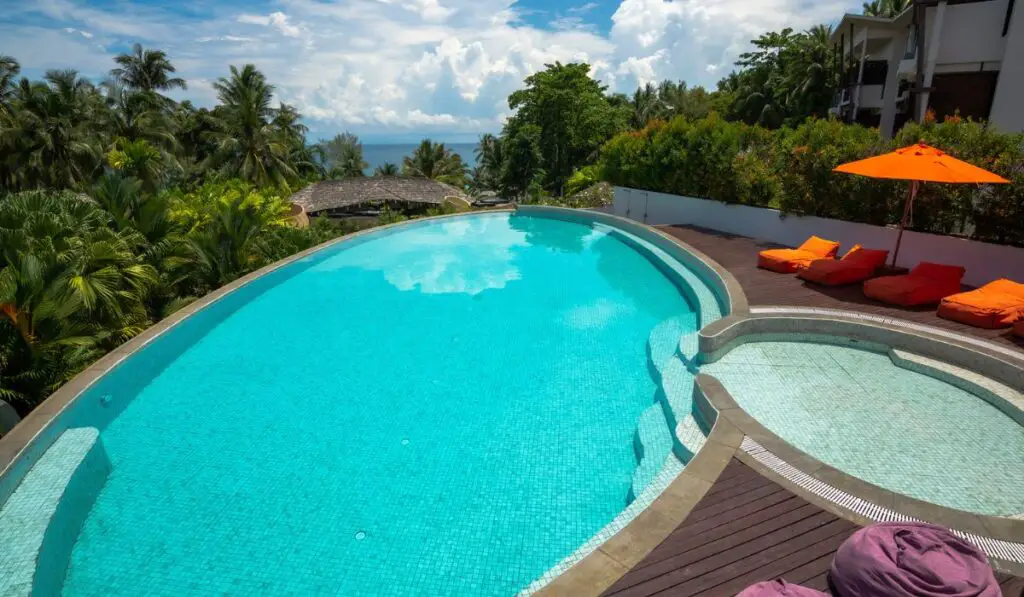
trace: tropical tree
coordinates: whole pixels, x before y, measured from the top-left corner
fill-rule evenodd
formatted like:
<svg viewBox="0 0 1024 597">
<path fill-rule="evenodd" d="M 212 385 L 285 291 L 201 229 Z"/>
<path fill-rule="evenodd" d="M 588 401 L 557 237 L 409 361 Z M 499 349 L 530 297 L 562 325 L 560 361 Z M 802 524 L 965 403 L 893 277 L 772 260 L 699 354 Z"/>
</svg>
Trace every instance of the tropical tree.
<svg viewBox="0 0 1024 597">
<path fill-rule="evenodd" d="M 652 83 L 647 83 L 644 87 L 638 88 L 634 94 L 631 103 L 632 110 L 629 123 L 632 128 L 637 129 L 642 129 L 653 119 L 663 116 L 665 111 L 662 103 L 658 91 Z"/>
<path fill-rule="evenodd" d="M 872 1 L 863 3 L 863 15 L 887 18 L 893 18 L 901 13 L 913 4 L 913 0 L 870 0 Z"/>
<path fill-rule="evenodd" d="M 517 128 L 513 135 L 504 139 L 502 144 L 505 155 L 502 165 L 499 187 L 502 196 L 512 198 L 523 198 L 530 194 L 539 195 L 545 175 L 542 165 L 544 160 L 541 144 L 542 130 L 538 125 L 529 124 Z"/>
<path fill-rule="evenodd" d="M 396 164 L 392 163 L 383 163 L 375 168 L 374 172 L 374 176 L 397 176 L 400 172 L 399 168 Z"/>
<path fill-rule="evenodd" d="M 719 83 L 719 91 L 731 99 L 725 116 L 768 127 L 798 123 L 810 116 L 826 114 L 838 85 L 837 69 L 830 41 L 831 27 L 820 25 L 795 35 L 789 27 L 779 32 L 767 33 L 752 41 L 755 50 L 741 54 L 737 64 L 743 69 L 738 73 L 734 73 Z"/>
<path fill-rule="evenodd" d="M 516 137 L 522 128 L 533 125 L 539 133 L 537 141 L 546 168 L 543 183 L 547 190 L 560 196 L 565 182 L 575 169 L 596 160 L 599 147 L 615 133 L 625 128 L 627 116 L 605 96 L 606 87 L 589 76 L 590 65 L 577 63 L 566 64 L 556 63 L 525 79 L 525 88 L 512 93 L 509 97 L 509 107 L 516 112 L 506 123 L 502 135 L 506 139 Z M 519 144 L 525 148 L 534 135 L 532 131 L 520 139 Z"/>
<path fill-rule="evenodd" d="M 0 126 L 0 158 L 4 163 L 0 170 L 4 185 L 13 190 L 43 188 L 61 189 L 74 187 L 81 183 L 91 181 L 102 164 L 101 140 L 94 119 L 97 111 L 102 105 L 102 99 L 92 85 L 72 70 L 46 72 L 45 82 L 33 82 L 23 78 L 13 92 L 10 107 L 11 114 Z"/>
<path fill-rule="evenodd" d="M 474 153 L 478 164 L 474 171 L 472 178 L 476 187 L 485 190 L 496 190 L 500 185 L 504 156 L 501 138 L 489 133 L 484 133 L 480 138 Z"/>
<path fill-rule="evenodd" d="M 402 174 L 406 176 L 429 178 L 450 184 L 461 188 L 465 184 L 466 168 L 460 155 L 454 152 L 442 143 L 434 143 L 429 139 L 424 139 L 411 155 L 403 158 Z"/>
<path fill-rule="evenodd" d="M 215 169 L 225 178 L 235 177 L 250 181 L 260 186 L 274 186 L 289 189 L 289 182 L 296 180 L 297 172 L 289 160 L 296 141 L 296 130 L 275 119 L 282 110 L 275 110 L 271 106 L 274 87 L 266 82 L 264 75 L 249 63 L 240 69 L 231 65 L 231 77 L 219 79 L 214 85 L 222 105 L 215 110 L 216 129 L 211 135 L 216 145 L 214 152 L 207 160 L 207 165 Z"/>
<path fill-rule="evenodd" d="M 15 84 L 15 77 L 20 73 L 20 65 L 13 57 L 0 55 L 0 118 L 10 114 L 8 105 L 11 99 L 11 95 Z"/>
<path fill-rule="evenodd" d="M 368 165 L 363 156 L 363 147 L 357 136 L 348 132 L 338 134 L 330 140 L 320 140 L 319 146 L 323 154 L 324 168 L 329 178 L 346 178 L 363 176 Z"/>
<path fill-rule="evenodd" d="M 185 90 L 187 86 L 185 79 L 170 76 L 177 71 L 167 57 L 166 53 L 160 50 L 147 50 L 137 43 L 133 45 L 131 54 L 121 54 L 115 57 L 115 62 L 120 66 L 110 71 L 111 76 L 130 89 L 143 92 L 156 93 L 176 88 Z"/>
</svg>

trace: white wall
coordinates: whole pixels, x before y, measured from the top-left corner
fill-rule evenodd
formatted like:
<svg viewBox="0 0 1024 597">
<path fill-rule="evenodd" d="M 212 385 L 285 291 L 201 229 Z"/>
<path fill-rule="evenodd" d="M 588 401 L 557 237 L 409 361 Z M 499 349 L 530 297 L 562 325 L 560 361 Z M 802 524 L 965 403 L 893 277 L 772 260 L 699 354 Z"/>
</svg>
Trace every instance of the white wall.
<svg viewBox="0 0 1024 597">
<path fill-rule="evenodd" d="M 937 64 L 999 61 L 1003 59 L 1006 39 L 1001 36 L 1002 29 L 1009 0 L 991 0 L 983 2 L 974 2 L 963 4 L 947 5 L 941 34 Z M 932 40 L 936 8 L 928 8 L 926 15 L 926 44 Z"/>
<path fill-rule="evenodd" d="M 889 228 L 817 217 L 783 216 L 776 210 L 729 204 L 708 200 L 616 187 L 612 213 L 651 225 L 686 224 L 777 243 L 787 246 L 797 246 L 813 234 L 841 243 L 841 253 L 858 243 L 868 248 L 893 250 L 898 232 L 893 228 Z M 904 235 L 898 260 L 899 266 L 912 267 L 923 260 L 964 266 L 967 270 L 964 281 L 968 285 L 980 285 L 1004 276 L 1024 283 L 1024 249 L 945 236 L 906 231 Z M 756 255 L 751 254 L 751 261 L 756 260 Z"/>
<path fill-rule="evenodd" d="M 1003 62 L 998 81 L 990 117 L 990 121 L 1001 130 L 1009 132 L 1017 132 L 1024 131 L 1024 63 L 1024 4 L 1018 2 L 1015 6 L 1006 40 L 1006 58 Z"/>
</svg>

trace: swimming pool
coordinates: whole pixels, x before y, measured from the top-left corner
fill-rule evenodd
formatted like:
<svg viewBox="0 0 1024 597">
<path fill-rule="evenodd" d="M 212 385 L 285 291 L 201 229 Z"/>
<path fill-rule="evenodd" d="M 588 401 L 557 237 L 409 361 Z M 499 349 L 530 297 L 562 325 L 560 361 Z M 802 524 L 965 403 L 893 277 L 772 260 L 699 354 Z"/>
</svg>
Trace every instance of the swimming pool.
<svg viewBox="0 0 1024 597">
<path fill-rule="evenodd" d="M 648 370 L 651 330 L 668 328 L 675 337 L 696 331 L 699 319 L 692 291 L 626 233 L 602 225 L 521 214 L 493 213 L 416 222 L 334 245 L 246 284 L 159 337 L 89 389 L 79 400 L 75 424 L 96 426 L 109 471 L 69 550 L 63 592 L 70 595 L 291 594 L 506 595 L 522 589 L 601 530 L 636 498 L 638 425 L 651 426 L 657 387 Z M 668 461 L 672 447 L 661 442 L 660 452 L 643 456 Z"/>
<path fill-rule="evenodd" d="M 942 506 L 992 516 L 1015 516 L 1024 513 L 1024 493 L 1010 489 L 1024 487 L 1024 428 L 1019 421 L 977 394 L 977 388 L 940 379 L 933 366 L 948 367 L 909 353 L 870 342 L 845 340 L 842 336 L 790 339 L 784 334 L 771 334 L 734 347 L 700 370 L 716 377 L 743 410 L 785 441 L 821 461 L 848 474 L 891 491 Z M 990 388 L 998 386 L 993 380 L 986 381 Z"/>
</svg>

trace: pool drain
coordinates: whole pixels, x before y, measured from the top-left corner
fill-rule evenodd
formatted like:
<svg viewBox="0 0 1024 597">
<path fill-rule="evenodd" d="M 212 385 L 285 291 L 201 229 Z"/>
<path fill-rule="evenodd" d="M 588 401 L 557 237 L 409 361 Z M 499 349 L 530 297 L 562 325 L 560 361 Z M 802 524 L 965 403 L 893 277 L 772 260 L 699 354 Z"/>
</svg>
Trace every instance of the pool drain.
<svg viewBox="0 0 1024 597">
<path fill-rule="evenodd" d="M 355 533 L 355 539 L 359 541 L 361 541 L 366 538 L 366 533 L 363 531 L 359 531 Z"/>
<path fill-rule="evenodd" d="M 404 446 L 409 444 L 409 439 L 407 438 L 403 438 L 401 441 L 401 445 L 403 445 Z"/>
</svg>

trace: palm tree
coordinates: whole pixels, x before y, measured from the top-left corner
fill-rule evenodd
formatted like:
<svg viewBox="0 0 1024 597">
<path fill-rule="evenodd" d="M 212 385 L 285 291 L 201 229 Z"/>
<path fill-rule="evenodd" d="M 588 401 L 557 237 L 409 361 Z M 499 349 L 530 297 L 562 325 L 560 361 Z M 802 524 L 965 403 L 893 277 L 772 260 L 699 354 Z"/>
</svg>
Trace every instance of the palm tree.
<svg viewBox="0 0 1024 597">
<path fill-rule="evenodd" d="M 900 14 L 912 5 L 914 0 L 871 0 L 871 2 L 863 2 L 863 15 L 872 16 L 887 18 L 892 18 Z"/>
<path fill-rule="evenodd" d="M 638 88 L 634 94 L 631 104 L 632 112 L 630 116 L 630 126 L 635 129 L 642 129 L 652 120 L 660 115 L 663 110 L 656 88 L 652 83 L 647 83 L 644 87 Z"/>
<path fill-rule="evenodd" d="M 106 109 L 99 118 L 100 125 L 111 138 L 143 139 L 170 155 L 181 149 L 176 136 L 176 128 L 172 114 L 154 102 L 152 94 L 133 91 L 115 80 L 109 80 L 102 83 L 100 87 L 104 95 Z"/>
<path fill-rule="evenodd" d="M 205 223 L 201 229 L 189 239 L 201 276 L 210 287 L 216 287 L 234 280 L 253 268 L 265 248 L 261 246 L 260 234 L 264 228 L 264 222 L 257 206 L 250 203 L 246 203 L 242 195 L 229 202 L 219 204 L 211 220 Z"/>
<path fill-rule="evenodd" d="M 274 122 L 280 111 L 270 108 L 274 87 L 266 82 L 265 76 L 250 63 L 240 69 L 231 65 L 231 78 L 220 78 L 215 85 L 221 105 L 214 111 L 218 117 L 217 130 L 211 135 L 216 144 L 216 150 L 208 160 L 208 165 L 217 168 L 223 176 L 243 178 L 260 186 L 276 186 L 288 190 L 290 180 L 294 180 L 297 174 L 289 160 L 296 138 L 294 129 Z"/>
<path fill-rule="evenodd" d="M 175 88 L 186 89 L 187 85 L 185 80 L 179 77 L 170 77 L 177 71 L 167 57 L 166 53 L 160 50 L 147 50 L 137 43 L 132 47 L 132 53 L 118 55 L 114 61 L 120 66 L 110 71 L 111 76 L 122 83 L 130 89 L 152 93 L 169 90 Z"/>
<path fill-rule="evenodd" d="M 328 177 L 336 179 L 341 178 L 362 177 L 368 165 L 363 156 L 363 148 L 357 136 L 346 131 L 329 140 L 320 140 L 319 146 L 323 152 L 325 169 Z"/>
<path fill-rule="evenodd" d="M 399 175 L 399 168 L 396 164 L 392 163 L 383 163 L 375 168 L 374 172 L 374 176 L 395 176 Z"/>
<path fill-rule="evenodd" d="M 103 162 L 99 135 L 95 125 L 95 115 L 102 105 L 102 99 L 92 84 L 77 75 L 76 70 L 47 71 L 44 82 L 32 82 L 23 78 L 12 94 L 11 115 L 6 124 L 0 128 L 0 155 L 8 161 L 0 170 L 4 175 L 4 183 L 12 189 L 53 188 L 71 188 L 80 183 L 92 180 Z"/>
<path fill-rule="evenodd" d="M 0 55 L 0 119 L 9 113 L 8 106 L 15 83 L 15 77 L 20 73 L 20 65 L 13 57 Z"/>
<path fill-rule="evenodd" d="M 462 188 L 466 174 L 466 168 L 460 155 L 452 151 L 442 143 L 435 143 L 425 138 L 410 156 L 403 157 L 402 175 L 433 179 Z"/>
<path fill-rule="evenodd" d="M 478 166 L 474 170 L 472 179 L 481 190 L 495 190 L 499 185 L 504 157 L 502 139 L 490 133 L 484 133 L 480 138 L 475 154 Z"/>
</svg>

